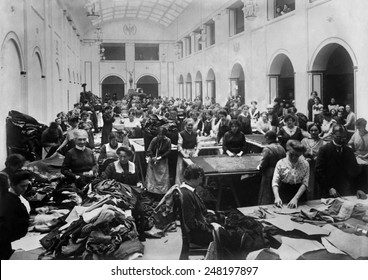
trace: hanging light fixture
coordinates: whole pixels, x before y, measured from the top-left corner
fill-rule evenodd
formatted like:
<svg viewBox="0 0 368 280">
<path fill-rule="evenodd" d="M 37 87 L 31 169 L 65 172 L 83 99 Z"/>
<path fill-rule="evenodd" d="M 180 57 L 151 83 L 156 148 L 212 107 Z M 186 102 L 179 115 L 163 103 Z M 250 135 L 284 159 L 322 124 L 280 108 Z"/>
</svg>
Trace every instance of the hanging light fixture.
<svg viewBox="0 0 368 280">
<path fill-rule="evenodd" d="M 256 2 L 256 0 L 243 0 L 244 4 L 243 10 L 245 19 L 250 20 L 254 20 L 257 16 L 258 6 Z"/>
<path fill-rule="evenodd" d="M 87 13 L 87 17 L 92 20 L 94 20 L 98 19 L 100 15 L 96 12 L 95 8 L 95 4 L 96 3 L 92 2 L 90 7 L 88 9 Z"/>
</svg>

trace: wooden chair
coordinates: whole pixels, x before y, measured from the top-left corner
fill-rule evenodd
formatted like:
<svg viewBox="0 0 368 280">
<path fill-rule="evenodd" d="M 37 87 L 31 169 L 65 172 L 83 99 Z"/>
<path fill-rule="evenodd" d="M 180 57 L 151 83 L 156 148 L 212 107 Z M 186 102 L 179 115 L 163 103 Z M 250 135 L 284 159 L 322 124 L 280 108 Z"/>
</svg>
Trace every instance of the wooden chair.
<svg viewBox="0 0 368 280">
<path fill-rule="evenodd" d="M 195 244 L 190 241 L 190 233 L 188 228 L 184 221 L 184 209 L 182 209 L 183 199 L 182 193 L 179 188 L 176 188 L 173 193 L 173 200 L 174 206 L 173 210 L 175 215 L 176 215 L 180 222 L 180 226 L 182 234 L 182 249 L 180 255 L 180 260 L 189 260 L 191 256 L 194 258 L 194 256 L 204 259 L 206 255 L 208 250 L 208 246 L 202 246 Z M 214 243 L 214 247 L 216 251 L 217 260 L 222 258 L 222 248 L 220 238 L 219 229 L 213 229 L 212 232 Z"/>
</svg>

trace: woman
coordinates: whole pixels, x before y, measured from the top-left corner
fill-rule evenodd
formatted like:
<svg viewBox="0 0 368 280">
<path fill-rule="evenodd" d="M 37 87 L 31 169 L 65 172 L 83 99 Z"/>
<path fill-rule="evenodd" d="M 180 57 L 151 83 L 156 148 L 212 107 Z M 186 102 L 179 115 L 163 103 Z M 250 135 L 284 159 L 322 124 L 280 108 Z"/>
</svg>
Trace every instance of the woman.
<svg viewBox="0 0 368 280">
<path fill-rule="evenodd" d="M 320 135 L 319 135 L 322 140 L 328 142 L 332 140 L 332 132 L 334 124 L 336 124 L 336 120 L 332 118 L 332 116 L 331 112 L 327 112 L 329 111 L 323 113 L 323 121 L 321 127 L 321 131 Z"/>
<path fill-rule="evenodd" d="M 13 173 L 10 178 L 10 190 L 2 189 L 0 195 L 0 259 L 5 260 L 10 258 L 13 252 L 11 242 L 19 239 L 23 237 L 27 234 L 29 223 L 29 209 L 28 211 L 29 203 L 21 196 L 25 193 L 31 182 L 31 174 L 26 170 L 18 170 Z"/>
<path fill-rule="evenodd" d="M 45 156 L 43 156 L 43 158 L 47 158 L 54 154 L 63 141 L 63 135 L 61 130 L 56 122 L 51 122 L 49 127 L 45 130 L 42 133 L 41 140 L 41 144 L 43 148 L 43 154 L 45 151 Z"/>
<path fill-rule="evenodd" d="M 366 159 L 368 158 L 368 132 L 366 129 L 367 121 L 363 118 L 359 118 L 356 122 L 356 128 L 357 130 L 352 136 L 348 143 L 349 146 L 352 147 L 357 156 L 361 158 Z"/>
<path fill-rule="evenodd" d="M 65 150 L 67 151 L 73 148 L 74 148 L 75 144 L 74 139 L 75 131 L 79 128 L 77 128 L 79 120 L 79 118 L 77 117 L 73 117 L 69 119 L 69 121 L 70 129 L 68 129 L 66 135 L 62 144 L 56 149 L 55 153 L 60 151 L 63 154 L 65 154 L 64 149 L 62 148 L 66 147 Z"/>
<path fill-rule="evenodd" d="M 75 182 L 78 188 L 82 188 L 94 178 L 97 173 L 97 167 L 95 157 L 92 150 L 86 146 L 88 136 L 86 130 L 75 130 L 74 135 L 75 147 L 71 149 L 66 153 L 61 169 L 61 173 L 66 177 L 69 182 Z"/>
<path fill-rule="evenodd" d="M 245 135 L 239 130 L 239 126 L 240 126 L 237 120 L 232 120 L 230 124 L 230 131 L 226 132 L 223 138 L 223 152 L 232 157 L 236 156 L 241 157 L 246 151 L 246 144 Z"/>
<path fill-rule="evenodd" d="M 203 122 L 203 127 L 201 133 L 203 136 L 207 136 L 211 135 L 212 127 L 212 112 L 211 110 L 207 110 L 205 113 L 205 120 Z"/>
<path fill-rule="evenodd" d="M 318 122 L 320 121 L 319 118 L 321 117 L 319 117 L 323 110 L 323 104 L 321 104 L 321 100 L 317 95 L 314 99 L 314 105 L 312 107 L 313 120 L 314 122 Z"/>
<path fill-rule="evenodd" d="M 108 143 L 108 137 L 109 135 L 112 131 L 113 124 L 115 121 L 114 115 L 113 114 L 111 105 L 104 108 L 106 109 L 105 110 L 103 116 L 103 124 L 101 141 L 101 145 Z"/>
<path fill-rule="evenodd" d="M 302 156 L 306 149 L 298 140 L 288 140 L 286 147 L 287 152 L 286 157 L 278 161 L 275 168 L 272 183 L 272 187 L 274 195 L 274 202 L 277 207 L 282 207 L 284 201 L 288 202 L 287 207 L 290 208 L 297 208 L 298 202 L 306 200 L 305 190 L 308 190 L 310 168 L 308 163 Z"/>
<path fill-rule="evenodd" d="M 88 112 L 85 111 L 81 113 L 81 119 L 78 125 L 78 128 L 86 131 L 88 135 L 88 147 L 92 149 L 94 149 L 95 145 L 94 144 L 94 136 L 93 134 L 94 128 L 92 121 L 89 119 L 90 115 Z"/>
<path fill-rule="evenodd" d="M 161 194 L 165 194 L 170 187 L 168 157 L 170 153 L 171 149 L 171 140 L 167 136 L 167 129 L 162 127 L 158 128 L 158 135 L 152 139 L 146 154 L 146 160 L 148 164 L 147 169 L 146 182 L 147 186 L 147 190 L 152 193 Z"/>
<path fill-rule="evenodd" d="M 200 136 L 203 127 L 203 123 L 201 119 L 200 117 L 199 119 L 199 112 L 197 111 L 191 111 L 189 115 L 189 117 L 193 119 L 194 120 L 193 131 L 194 131 Z"/>
<path fill-rule="evenodd" d="M 269 119 L 268 113 L 267 112 L 263 112 L 262 111 L 261 116 L 257 122 L 256 126 L 257 128 L 257 132 L 259 132 L 261 134 L 265 135 L 267 131 L 271 130 L 272 129 L 271 122 Z"/>
<path fill-rule="evenodd" d="M 287 125 L 285 125 L 279 130 L 278 135 L 278 139 L 281 145 L 285 148 L 286 148 L 286 144 L 288 140 L 296 140 L 300 141 L 303 139 L 303 135 L 301 129 L 295 125 L 296 123 L 296 118 L 295 116 L 291 114 L 287 114 L 284 118 L 284 123 Z"/>
<path fill-rule="evenodd" d="M 230 130 L 230 120 L 232 119 L 227 118 L 227 113 L 225 109 L 220 109 L 218 112 L 219 121 L 218 122 L 217 143 L 220 143 L 225 133 Z"/>
<path fill-rule="evenodd" d="M 260 116 L 260 112 L 257 107 L 257 101 L 252 101 L 251 104 L 251 108 L 249 112 L 251 119 L 251 125 L 252 127 L 256 127 L 258 120 Z"/>
<path fill-rule="evenodd" d="M 109 136 L 109 143 L 105 144 L 101 147 L 100 154 L 98 158 L 99 165 L 100 164 L 106 159 L 113 159 L 117 160 L 118 158 L 116 152 L 118 148 L 124 145 L 125 146 L 130 147 L 129 140 L 127 140 L 127 143 L 120 143 L 118 142 L 116 133 L 112 132 L 111 132 Z"/>
<path fill-rule="evenodd" d="M 276 133 L 271 130 L 265 133 L 265 137 L 267 145 L 262 152 L 262 157 L 260 165 L 258 167 L 262 175 L 258 200 L 258 205 L 271 204 L 273 199 L 272 192 L 272 179 L 274 172 L 275 167 L 278 161 L 286 156 L 285 149 L 277 142 Z"/>
<path fill-rule="evenodd" d="M 185 120 L 184 125 L 184 130 L 179 133 L 178 138 L 178 143 L 177 147 L 178 151 L 178 155 L 176 171 L 176 178 L 175 183 L 179 185 L 183 182 L 183 170 L 184 172 L 183 163 L 183 158 L 196 157 L 198 156 L 198 145 L 199 139 L 197 133 L 193 130 L 194 120 L 190 118 Z"/>
<path fill-rule="evenodd" d="M 128 118 L 123 120 L 124 128 L 128 133 L 128 136 L 131 138 L 139 138 L 141 134 L 141 124 L 140 119 L 136 118 L 136 114 L 135 109 L 130 109 L 129 111 Z"/>
<path fill-rule="evenodd" d="M 136 171 L 135 164 L 129 160 L 132 156 L 132 152 L 129 148 L 125 147 L 119 147 L 116 152 L 118 156 L 118 160 L 109 164 L 105 171 L 101 174 L 103 179 L 113 179 L 117 181 L 125 184 L 137 186 L 139 180 L 138 175 Z"/>
<path fill-rule="evenodd" d="M 317 184 L 315 180 L 315 164 L 316 160 L 319 150 L 325 143 L 319 136 L 321 132 L 321 127 L 317 124 L 313 124 L 309 126 L 308 132 L 310 133 L 310 138 L 306 138 L 302 139 L 301 143 L 306 149 L 304 156 L 309 163 L 310 169 L 310 177 L 309 182 L 310 192 L 307 193 L 308 200 L 320 198 L 321 193 Z"/>
<path fill-rule="evenodd" d="M 242 109 L 242 113 L 238 116 L 238 120 L 240 124 L 240 131 L 242 131 L 245 135 L 250 134 L 252 134 L 251 120 L 251 116 L 249 113 L 249 106 L 247 105 L 243 105 Z"/>
<path fill-rule="evenodd" d="M 347 130 L 354 130 L 355 128 L 356 116 L 354 112 L 351 109 L 350 105 L 346 105 L 345 108 L 347 114 L 346 117 L 346 121 L 345 125 L 344 125 Z"/>
</svg>

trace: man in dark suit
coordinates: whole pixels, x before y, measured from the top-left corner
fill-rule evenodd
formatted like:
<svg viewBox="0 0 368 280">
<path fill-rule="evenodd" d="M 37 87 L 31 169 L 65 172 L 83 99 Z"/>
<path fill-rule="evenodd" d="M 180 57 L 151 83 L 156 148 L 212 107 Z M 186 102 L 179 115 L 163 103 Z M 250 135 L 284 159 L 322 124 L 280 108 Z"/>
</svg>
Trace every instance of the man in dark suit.
<svg viewBox="0 0 368 280">
<path fill-rule="evenodd" d="M 322 196 L 326 197 L 327 196 L 333 197 L 352 195 L 356 193 L 359 198 L 366 198 L 366 194 L 360 189 L 363 186 L 359 186 L 358 179 L 361 169 L 357 162 L 355 155 L 352 149 L 346 145 L 346 131 L 342 125 L 336 124 L 333 128 L 333 141 L 321 147 L 318 154 L 316 162 L 316 177 L 322 191 Z"/>
</svg>

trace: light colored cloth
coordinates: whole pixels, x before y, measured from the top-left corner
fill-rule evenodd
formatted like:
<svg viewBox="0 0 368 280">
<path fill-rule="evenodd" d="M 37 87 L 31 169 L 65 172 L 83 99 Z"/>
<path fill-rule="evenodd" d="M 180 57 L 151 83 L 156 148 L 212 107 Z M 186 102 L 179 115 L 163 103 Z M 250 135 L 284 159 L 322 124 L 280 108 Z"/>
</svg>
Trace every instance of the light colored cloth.
<svg viewBox="0 0 368 280">
<path fill-rule="evenodd" d="M 169 176 L 169 171 L 168 160 L 169 159 L 165 158 L 158 161 L 155 165 L 152 161 L 148 163 L 147 168 L 146 180 L 147 184 L 147 190 L 150 192 L 160 194 L 165 194 L 169 188 L 170 187 Z"/>
<path fill-rule="evenodd" d="M 297 162 L 293 164 L 289 161 L 288 156 L 278 161 L 276 165 L 273 177 L 272 183 L 272 187 L 279 187 L 281 182 L 294 185 L 302 183 L 308 190 L 309 182 L 309 176 L 310 170 L 308 162 L 303 158 L 305 157 L 300 157 Z"/>
</svg>

